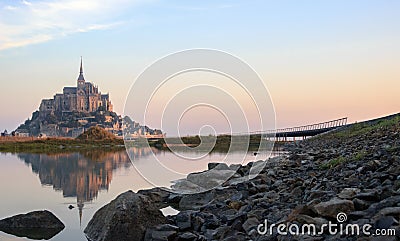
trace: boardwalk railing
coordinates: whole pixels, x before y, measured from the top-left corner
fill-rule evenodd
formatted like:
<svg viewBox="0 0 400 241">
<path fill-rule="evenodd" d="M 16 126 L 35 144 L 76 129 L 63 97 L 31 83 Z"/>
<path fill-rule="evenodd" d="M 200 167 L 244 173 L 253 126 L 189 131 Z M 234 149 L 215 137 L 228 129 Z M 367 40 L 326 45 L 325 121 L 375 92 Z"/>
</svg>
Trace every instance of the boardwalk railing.
<svg viewBox="0 0 400 241">
<path fill-rule="evenodd" d="M 301 126 L 295 127 L 285 128 L 259 133 L 268 138 L 284 138 L 285 141 L 287 137 L 301 137 L 306 138 L 304 137 L 312 136 L 326 132 L 335 129 L 339 127 L 344 126 L 347 124 L 347 117 L 334 120 L 319 123 Z"/>
<path fill-rule="evenodd" d="M 337 128 L 343 126 L 347 125 L 347 117 L 342 118 L 324 122 L 319 123 L 300 126 L 296 127 L 284 128 L 274 130 L 260 131 L 245 133 L 240 133 L 234 134 L 235 136 L 248 135 L 253 135 L 257 136 L 258 135 L 269 140 L 274 139 L 277 141 L 288 141 L 288 137 L 293 138 L 292 141 L 296 140 L 296 138 L 300 137 L 304 139 L 307 137 L 312 136 L 326 132 Z"/>
</svg>

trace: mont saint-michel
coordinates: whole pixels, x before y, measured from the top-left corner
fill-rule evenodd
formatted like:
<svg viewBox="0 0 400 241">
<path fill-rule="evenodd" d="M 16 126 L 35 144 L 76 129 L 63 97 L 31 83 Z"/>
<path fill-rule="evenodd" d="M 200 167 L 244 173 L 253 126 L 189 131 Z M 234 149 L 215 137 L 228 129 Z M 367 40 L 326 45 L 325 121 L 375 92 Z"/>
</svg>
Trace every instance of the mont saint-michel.
<svg viewBox="0 0 400 241">
<path fill-rule="evenodd" d="M 67 113 L 76 112 L 76 111 L 85 113 L 98 111 L 101 106 L 101 110 L 112 112 L 113 108 L 108 94 L 102 94 L 97 86 L 90 82 L 86 82 L 83 73 L 83 65 L 81 57 L 80 71 L 76 87 L 63 87 L 63 94 L 56 94 L 53 99 L 43 99 L 39 108 L 39 110 L 43 116 L 52 114 L 57 113 Z"/>
<path fill-rule="evenodd" d="M 14 134 L 20 136 L 49 136 L 76 137 L 92 126 L 98 126 L 117 136 L 122 136 L 122 128 L 129 128 L 133 130 L 129 132 L 137 136 L 145 136 L 162 135 L 161 130 L 154 130 L 133 121 L 127 116 L 123 117 L 114 112 L 112 103 L 110 99 L 110 95 L 101 93 L 98 86 L 84 79 L 83 62 L 81 57 L 79 75 L 76 81 L 76 86 L 70 87 L 64 87 L 62 93 L 57 93 L 50 99 L 42 99 L 38 110 L 32 113 L 32 117 L 18 127 Z"/>
</svg>

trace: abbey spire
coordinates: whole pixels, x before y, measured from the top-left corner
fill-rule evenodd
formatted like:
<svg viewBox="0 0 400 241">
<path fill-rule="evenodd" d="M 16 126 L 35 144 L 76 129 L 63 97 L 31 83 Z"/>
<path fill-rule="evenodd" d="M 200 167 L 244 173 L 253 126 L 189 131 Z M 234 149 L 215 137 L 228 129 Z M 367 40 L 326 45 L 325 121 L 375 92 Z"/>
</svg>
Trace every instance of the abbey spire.
<svg viewBox="0 0 400 241">
<path fill-rule="evenodd" d="M 81 55 L 80 69 L 80 73 L 78 79 L 78 81 L 83 81 L 84 83 L 85 80 L 83 74 L 83 68 L 82 57 Z"/>
</svg>

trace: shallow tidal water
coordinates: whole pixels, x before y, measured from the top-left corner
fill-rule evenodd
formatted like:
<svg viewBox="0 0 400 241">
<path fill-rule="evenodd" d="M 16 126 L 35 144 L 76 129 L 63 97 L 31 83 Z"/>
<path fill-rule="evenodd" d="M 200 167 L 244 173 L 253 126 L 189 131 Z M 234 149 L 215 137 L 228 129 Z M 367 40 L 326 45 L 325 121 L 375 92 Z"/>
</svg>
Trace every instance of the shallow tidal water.
<svg viewBox="0 0 400 241">
<path fill-rule="evenodd" d="M 128 190 L 136 191 L 154 187 L 134 167 L 125 150 L 116 152 L 99 151 L 49 154 L 5 153 L 0 154 L 0 219 L 14 215 L 29 212 L 35 210 L 48 210 L 54 213 L 65 225 L 65 229 L 50 239 L 56 241 L 86 241 L 83 231 L 95 212 L 100 208 L 112 200 L 119 194 Z M 225 160 L 229 160 L 228 164 L 237 163 L 245 164 L 251 161 L 266 160 L 270 154 L 261 152 L 255 156 L 252 151 L 244 154 L 232 152 L 228 154 L 215 152 L 204 155 L 200 159 L 192 160 L 182 163 L 181 159 L 173 153 L 150 148 L 131 148 L 130 153 L 134 163 L 141 168 L 151 169 L 155 158 L 165 166 L 176 171 L 183 176 L 192 172 L 206 170 L 208 162 L 221 162 Z M 0 241 L 23 240 L 32 240 L 27 238 L 12 235 L 0 232 Z M 163 186 L 169 186 L 173 180 L 163 180 Z M 199 156 L 198 153 L 187 153 L 188 156 Z M 68 205 L 73 205 L 74 209 L 69 209 Z M 273 152 L 272 155 L 278 155 L 281 153 Z"/>
</svg>

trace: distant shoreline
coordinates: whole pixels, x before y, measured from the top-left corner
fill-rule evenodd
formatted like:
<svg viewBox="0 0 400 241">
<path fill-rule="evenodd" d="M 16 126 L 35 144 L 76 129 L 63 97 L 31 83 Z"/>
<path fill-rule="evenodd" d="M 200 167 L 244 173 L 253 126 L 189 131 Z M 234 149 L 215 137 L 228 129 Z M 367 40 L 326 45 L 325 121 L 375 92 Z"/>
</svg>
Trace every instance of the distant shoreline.
<svg viewBox="0 0 400 241">
<path fill-rule="evenodd" d="M 125 148 L 123 139 L 117 139 L 91 140 L 81 140 L 72 138 L 62 137 L 49 137 L 45 138 L 31 137 L 0 137 L 0 152 L 21 152 L 38 153 L 55 152 L 76 151 L 83 150 L 96 149 L 121 150 Z"/>
</svg>

